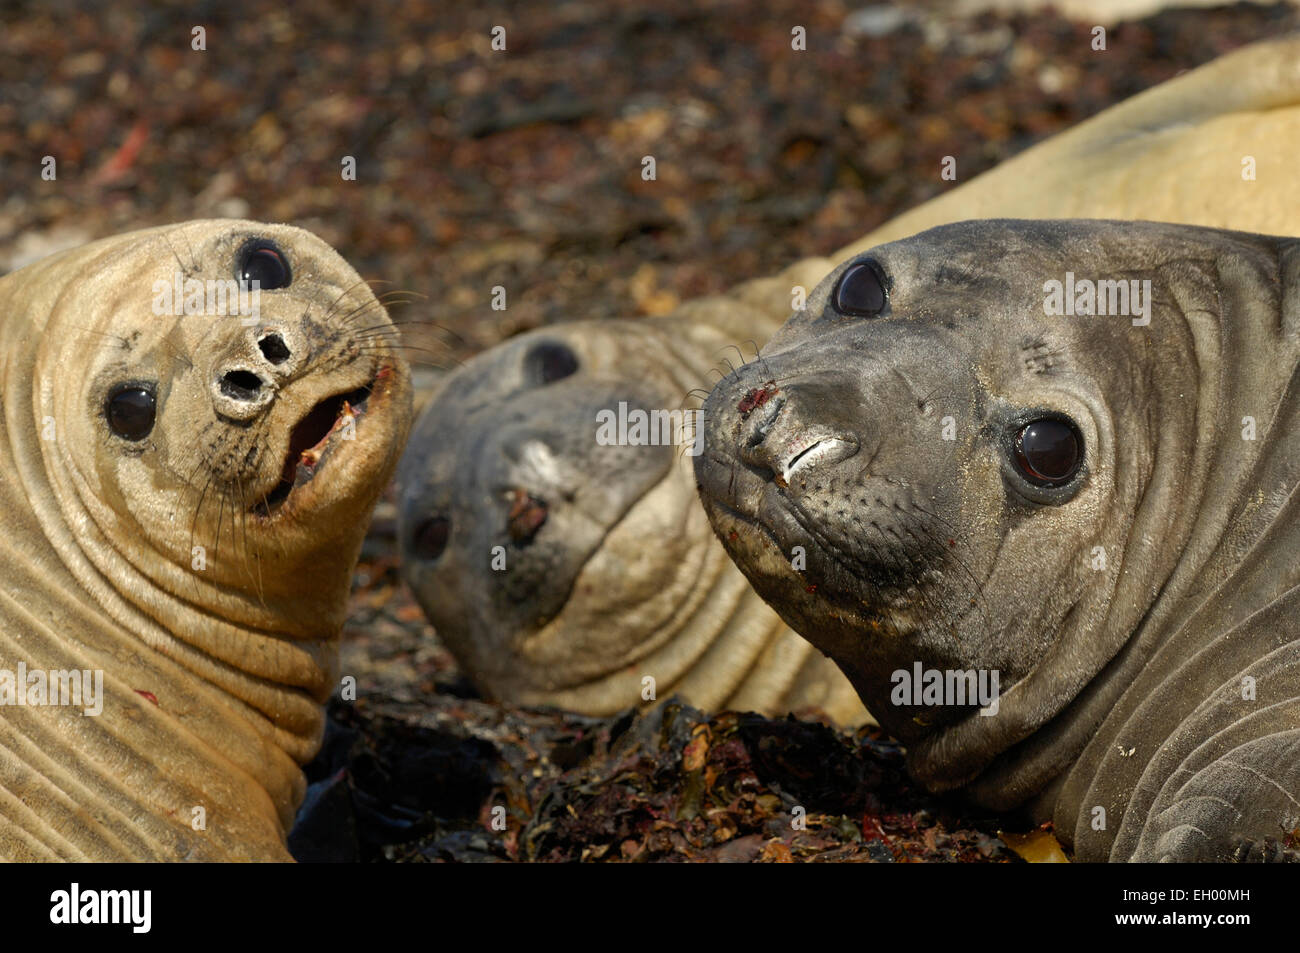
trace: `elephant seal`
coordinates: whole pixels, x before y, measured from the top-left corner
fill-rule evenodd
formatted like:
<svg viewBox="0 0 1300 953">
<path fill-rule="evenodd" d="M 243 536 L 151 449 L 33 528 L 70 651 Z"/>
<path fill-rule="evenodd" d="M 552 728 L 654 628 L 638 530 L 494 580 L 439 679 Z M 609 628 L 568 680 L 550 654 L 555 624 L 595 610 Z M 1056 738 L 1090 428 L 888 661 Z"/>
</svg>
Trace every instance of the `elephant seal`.
<svg viewBox="0 0 1300 953">
<path fill-rule="evenodd" d="M 352 268 L 315 235 L 289 226 L 227 220 L 199 221 L 118 235 L 40 261 L 0 279 L 0 413 L 0 841 L 0 856 L 10 860 L 290 860 L 284 837 L 306 786 L 299 765 L 312 757 L 322 735 L 324 702 L 337 680 L 337 647 L 351 576 L 372 507 L 397 462 L 410 422 L 410 378 L 386 312 Z"/>
<path fill-rule="evenodd" d="M 720 329 L 740 317 L 770 334 L 788 311 L 790 282 L 809 278 L 792 273 L 740 297 L 697 300 L 672 318 L 574 323 L 524 334 L 473 359 L 446 378 L 421 419 L 397 476 L 402 572 L 444 642 L 478 686 L 495 699 L 605 715 L 674 692 L 708 708 L 733 707 L 775 713 L 815 706 L 847 724 L 866 717 L 856 694 L 836 668 L 793 632 L 756 596 L 714 540 L 696 498 L 690 460 L 693 418 L 681 409 L 690 390 L 708 382 L 707 371 L 732 335 Z M 634 428 L 639 415 L 658 420 L 644 433 L 619 440 L 617 419 Z M 611 422 L 607 440 L 601 433 L 601 420 Z M 783 303 L 771 304 L 777 286 Z"/>
<path fill-rule="evenodd" d="M 695 464 L 702 500 L 720 540 L 760 594 L 797 630 L 837 661 L 880 724 L 907 745 L 909 770 L 932 790 L 963 788 L 981 805 L 1003 811 L 1023 805 L 1085 860 L 1214 860 L 1271 855 L 1300 822 L 1300 461 L 1300 240 L 1156 223 L 987 220 L 948 225 L 876 249 L 836 268 L 756 359 L 719 383 L 704 405 L 705 445 Z M 807 553 L 805 570 L 790 565 L 795 546 Z"/>
<path fill-rule="evenodd" d="M 733 660 L 704 646 L 732 620 L 731 604 L 757 617 L 762 611 L 732 594 L 733 578 L 720 569 L 718 609 L 663 626 L 664 609 L 645 609 L 646 594 L 668 597 L 683 566 L 670 557 L 674 550 L 706 552 L 712 541 L 704 523 L 684 515 L 680 496 L 660 504 L 665 492 L 631 448 L 603 448 L 595 444 L 594 409 L 632 400 L 634 385 L 650 408 L 677 408 L 685 391 L 710 381 L 708 370 L 720 359 L 765 341 L 797 304 L 792 292 L 814 287 L 835 264 L 867 248 L 940 224 L 980 216 L 1153 218 L 1257 231 L 1296 232 L 1300 182 L 1286 171 L 1300 144 L 1300 37 L 1253 44 L 1123 102 L 890 222 L 828 258 L 808 258 L 776 276 L 747 282 L 725 295 L 689 303 L 666 318 L 557 325 L 499 345 L 442 380 L 422 417 L 399 475 L 403 574 L 443 639 L 481 689 L 502 700 L 560 705 L 592 714 L 609 712 L 639 697 L 639 680 L 627 669 L 610 689 L 599 676 L 579 689 L 564 688 L 578 671 L 609 672 L 664 648 L 666 638 L 684 639 L 678 660 L 696 659 L 690 686 L 696 705 L 746 707 L 774 714 L 810 701 L 808 693 L 736 692 L 736 671 L 750 665 L 751 649 Z M 503 536 L 524 477 L 503 475 L 528 435 L 550 434 L 549 455 L 572 482 L 598 479 L 609 506 L 636 504 L 644 526 L 667 529 L 667 540 L 652 548 L 632 539 L 591 588 L 572 586 L 567 569 L 542 597 L 504 593 L 504 579 L 490 569 L 492 545 L 519 546 Z M 589 541 L 596 527 L 550 518 L 539 530 L 548 547 L 571 548 L 567 560 L 602 552 Z M 549 342 L 570 355 L 573 376 L 561 386 L 540 385 L 527 354 Z M 782 636 L 780 654 L 752 668 L 772 684 L 800 684 L 807 654 L 790 648 Z M 838 683 L 832 708 L 851 723 L 862 716 Z M 548 637 L 538 637 L 526 618 L 545 600 Z M 495 468 L 496 497 L 474 482 L 478 467 Z M 515 523 L 542 518 L 525 493 Z M 1242 154 L 1255 161 L 1256 180 L 1243 178 Z M 497 421 L 508 417 L 513 436 L 496 432 Z M 686 676 L 686 661 L 678 661 L 672 681 Z M 455 524 L 446 538 L 437 528 L 448 518 Z M 582 659 L 594 638 L 603 648 Z"/>
</svg>

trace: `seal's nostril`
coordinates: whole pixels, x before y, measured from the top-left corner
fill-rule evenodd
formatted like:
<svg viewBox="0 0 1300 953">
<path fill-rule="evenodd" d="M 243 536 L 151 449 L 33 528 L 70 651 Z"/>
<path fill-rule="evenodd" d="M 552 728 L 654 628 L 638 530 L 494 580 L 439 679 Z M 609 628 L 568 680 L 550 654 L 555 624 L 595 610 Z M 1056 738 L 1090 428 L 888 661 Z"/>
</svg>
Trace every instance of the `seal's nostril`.
<svg viewBox="0 0 1300 953">
<path fill-rule="evenodd" d="M 786 401 L 785 397 L 778 397 L 774 400 L 764 399 L 763 404 L 752 405 L 748 411 L 742 410 L 741 417 L 743 421 L 744 446 L 748 449 L 756 448 L 763 443 L 785 405 Z M 761 407 L 761 411 L 755 415 L 753 411 Z"/>
<path fill-rule="evenodd" d="M 273 365 L 279 365 L 290 359 L 290 351 L 280 335 L 272 333 L 259 340 L 258 345 L 264 357 Z"/>
<path fill-rule="evenodd" d="M 510 495 L 511 505 L 507 518 L 507 531 L 514 542 L 522 546 L 531 542 L 548 518 L 548 506 L 546 502 L 533 496 L 521 488 L 515 488 Z"/>
<path fill-rule="evenodd" d="M 236 370 L 225 373 L 220 380 L 220 389 L 223 394 L 234 399 L 244 401 L 251 401 L 257 398 L 263 385 L 262 381 L 257 375 L 245 370 Z"/>
</svg>

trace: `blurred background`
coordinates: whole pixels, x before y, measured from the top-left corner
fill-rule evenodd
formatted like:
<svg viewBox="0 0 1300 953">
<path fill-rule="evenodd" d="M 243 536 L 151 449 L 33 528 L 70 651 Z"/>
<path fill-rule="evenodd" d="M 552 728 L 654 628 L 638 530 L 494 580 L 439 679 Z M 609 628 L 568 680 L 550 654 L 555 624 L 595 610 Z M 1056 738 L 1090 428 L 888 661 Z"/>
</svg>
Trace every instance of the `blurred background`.
<svg viewBox="0 0 1300 953">
<path fill-rule="evenodd" d="M 1110 105 L 1243 44 L 1300 28 L 1300 11 L 1289 3 L 1161 9 L 1160 0 L 1063 0 L 1060 12 L 1034 0 L 943 0 L 887 4 L 834 0 L 600 0 L 433 2 L 314 0 L 277 5 L 0 0 L 0 275 L 64 247 L 135 228 L 202 217 L 242 217 L 301 225 L 330 242 L 366 277 L 420 296 L 393 314 L 428 363 L 421 379 L 513 334 L 559 320 L 664 313 L 685 300 L 778 270 L 798 257 L 827 254 L 896 215 Z M 510 710 L 477 700 L 397 579 L 391 502 L 382 502 L 358 572 L 344 648 L 344 672 L 358 677 L 361 699 L 335 709 L 325 753 L 309 775 L 341 802 L 315 801 L 320 830 L 352 830 L 353 843 L 322 847 L 329 857 L 493 859 L 579 856 L 620 828 L 585 828 L 522 845 L 514 833 L 483 842 L 483 811 L 504 801 L 520 824 L 533 818 L 547 785 L 617 734 L 615 724 Z M 809 736 L 795 747 L 817 767 L 857 756 Z M 978 831 L 959 843 L 970 859 L 999 855 L 1000 848 Z M 862 826 L 837 840 L 829 825 L 821 851 L 864 842 Z M 919 851 L 955 853 L 929 828 Z M 940 180 L 941 158 L 956 157 L 958 182 Z M 496 284 L 507 289 L 507 311 L 489 307 Z M 58 162 L 55 181 L 40 177 L 45 155 Z M 1106 27 L 1106 51 L 1092 49 L 1093 29 Z M 646 155 L 656 159 L 655 181 L 640 177 Z M 355 158 L 355 182 L 340 176 L 345 156 Z M 806 31 L 806 50 L 791 49 L 796 26 Z M 505 51 L 491 48 L 496 26 L 505 27 Z M 205 50 L 193 50 L 194 28 L 203 27 Z M 862 784 L 830 778 L 828 791 Z"/>
<path fill-rule="evenodd" d="M 952 184 L 938 178 L 941 157 L 956 156 L 959 182 L 1116 101 L 1251 40 L 1296 28 L 1300 17 L 1289 3 L 1174 10 L 1124 22 L 1115 16 L 1155 6 L 1153 0 L 1072 0 L 1068 17 L 1023 0 L 874 4 L 837 0 L 657 0 L 652 5 L 605 0 L 355 3 L 333 0 L 280 4 L 81 2 L 0 3 L 0 273 L 57 248 L 133 228 L 214 215 L 292 222 L 320 234 L 367 276 L 426 297 L 397 319 L 436 322 L 451 331 L 434 340 L 460 358 L 513 333 L 557 320 L 666 312 L 679 302 L 777 269 L 801 256 L 827 253 Z M 507 288 L 509 310 L 494 313 L 487 304 L 494 284 Z M 1092 51 L 1090 30 L 1107 26 L 1107 51 Z M 45 154 L 57 159 L 57 181 L 39 177 Z M 807 51 L 791 50 L 792 27 L 805 27 Z M 640 179 L 644 155 L 656 158 L 657 180 Z M 340 178 L 342 157 L 356 158 L 356 181 Z M 506 28 L 506 52 L 491 49 L 491 29 Z M 191 49 L 193 27 L 205 28 L 206 51 Z"/>
</svg>

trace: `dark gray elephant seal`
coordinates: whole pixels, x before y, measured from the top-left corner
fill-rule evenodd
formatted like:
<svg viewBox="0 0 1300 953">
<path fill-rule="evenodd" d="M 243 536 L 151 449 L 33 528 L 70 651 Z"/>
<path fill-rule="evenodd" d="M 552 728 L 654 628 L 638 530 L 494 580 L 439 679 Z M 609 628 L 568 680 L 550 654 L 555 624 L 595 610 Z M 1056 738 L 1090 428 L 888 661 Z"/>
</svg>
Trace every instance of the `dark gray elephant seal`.
<svg viewBox="0 0 1300 953">
<path fill-rule="evenodd" d="M 695 301 L 667 318 L 571 323 L 515 337 L 448 375 L 422 414 L 398 475 L 402 572 L 443 640 L 478 687 L 495 699 L 604 715 L 676 693 L 705 708 L 733 707 L 776 714 L 815 706 L 845 724 L 865 720 L 861 702 L 837 668 L 786 626 L 752 590 L 715 540 L 697 500 L 688 448 L 694 419 L 681 416 L 692 388 L 708 389 L 710 367 L 735 349 L 723 350 L 743 321 L 751 334 L 766 339 L 788 312 L 792 283 L 812 288 L 830 266 L 816 259 L 723 296 Z M 634 440 L 636 414 L 679 415 L 671 433 L 658 426 Z M 601 437 L 601 415 L 628 419 L 627 441 Z M 687 442 L 671 442 L 680 427 Z"/>
<path fill-rule="evenodd" d="M 1300 397 L 1300 241 L 1155 223 L 988 220 L 947 225 L 873 250 L 835 269 L 755 360 L 718 384 L 706 403 L 705 452 L 695 460 L 700 492 L 716 532 L 752 583 L 791 625 L 837 661 L 881 724 L 906 743 L 911 772 L 933 790 L 961 788 L 995 810 L 1024 805 L 1086 860 L 1214 860 L 1281 855 L 1280 839 L 1300 826 Z M 982 712 L 955 692 L 975 685 L 947 672 L 1000 677 L 997 701 Z M 1100 281 L 1135 282 L 1139 297 L 1123 309 L 1116 284 L 1095 295 Z M 1075 291 L 1076 314 L 1048 314 L 1063 302 L 1054 281 Z M 807 549 L 807 571 L 790 568 L 794 546 Z M 949 692 L 918 692 L 938 672 Z"/>
</svg>

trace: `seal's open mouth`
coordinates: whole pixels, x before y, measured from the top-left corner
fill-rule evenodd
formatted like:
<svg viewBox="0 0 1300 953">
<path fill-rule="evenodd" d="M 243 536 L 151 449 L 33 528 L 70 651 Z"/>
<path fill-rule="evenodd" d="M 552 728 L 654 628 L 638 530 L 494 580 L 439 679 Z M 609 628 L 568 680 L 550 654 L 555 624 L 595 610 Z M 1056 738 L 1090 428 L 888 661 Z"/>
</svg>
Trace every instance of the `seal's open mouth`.
<svg viewBox="0 0 1300 953">
<path fill-rule="evenodd" d="M 354 432 L 359 418 L 364 414 L 374 386 L 374 381 L 360 388 L 331 396 L 315 405 L 293 428 L 279 483 L 253 510 L 263 515 L 269 515 L 288 499 L 293 490 L 311 480 L 332 444 L 331 439 L 337 433 L 344 431 Z"/>
</svg>

